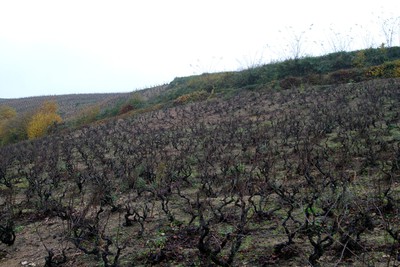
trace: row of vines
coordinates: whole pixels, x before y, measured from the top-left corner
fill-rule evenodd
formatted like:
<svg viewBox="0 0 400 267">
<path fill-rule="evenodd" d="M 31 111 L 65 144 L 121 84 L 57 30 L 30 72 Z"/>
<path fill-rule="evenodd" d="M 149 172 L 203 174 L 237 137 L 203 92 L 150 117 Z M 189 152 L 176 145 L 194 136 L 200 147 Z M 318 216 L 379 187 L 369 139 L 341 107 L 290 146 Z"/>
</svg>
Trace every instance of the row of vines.
<svg viewBox="0 0 400 267">
<path fill-rule="evenodd" d="M 313 87 L 280 91 L 263 91 L 243 92 L 229 99 L 215 98 L 111 121 L 0 148 L 0 169 L 0 252 L 0 262 L 7 262 L 7 256 L 17 252 L 10 248 L 17 247 L 21 250 L 28 244 L 19 236 L 32 230 L 41 245 L 35 261 L 46 266 L 131 266 L 144 265 L 221 266 L 312 265 L 335 266 L 347 262 L 373 266 L 398 264 L 400 255 L 400 84 L 398 79 L 335 86 Z"/>
</svg>

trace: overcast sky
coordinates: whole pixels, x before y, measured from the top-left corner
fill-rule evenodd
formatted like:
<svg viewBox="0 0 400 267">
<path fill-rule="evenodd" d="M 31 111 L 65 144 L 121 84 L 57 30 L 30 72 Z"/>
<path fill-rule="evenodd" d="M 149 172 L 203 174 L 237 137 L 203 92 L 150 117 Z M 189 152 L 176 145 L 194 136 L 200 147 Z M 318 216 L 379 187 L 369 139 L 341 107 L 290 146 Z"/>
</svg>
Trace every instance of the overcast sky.
<svg viewBox="0 0 400 267">
<path fill-rule="evenodd" d="M 282 0 L 278 1 L 254 0 L 212 0 L 193 1 L 189 0 L 103 1 L 96 0 L 40 1 L 0 0 L 0 98 L 14 98 L 31 96 L 78 93 L 126 92 L 170 82 L 173 78 L 207 72 L 242 69 L 261 63 L 288 58 L 295 54 L 293 47 L 300 47 L 300 56 L 317 55 L 342 49 L 350 50 L 379 45 L 386 42 L 382 27 L 385 20 L 399 17 L 400 1 L 350 1 L 314 1 Z M 400 45 L 400 33 L 398 27 L 391 45 Z"/>
</svg>

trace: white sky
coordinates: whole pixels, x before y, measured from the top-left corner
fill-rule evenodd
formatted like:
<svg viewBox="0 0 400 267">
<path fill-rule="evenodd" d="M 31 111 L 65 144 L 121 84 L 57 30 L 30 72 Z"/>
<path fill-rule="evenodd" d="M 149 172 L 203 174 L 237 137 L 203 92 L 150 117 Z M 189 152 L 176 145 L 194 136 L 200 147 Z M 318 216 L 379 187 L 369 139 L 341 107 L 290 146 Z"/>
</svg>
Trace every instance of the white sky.
<svg viewBox="0 0 400 267">
<path fill-rule="evenodd" d="M 260 63 L 264 63 L 293 56 L 292 46 L 300 43 L 300 55 L 317 55 L 339 49 L 351 50 L 379 45 L 385 41 L 382 28 L 384 19 L 400 17 L 400 0 L 362 1 L 343 1 L 283 0 L 271 1 L 245 0 L 241 1 L 229 0 L 170 0 L 114 1 L 56 0 L 42 1 L 0 0 L 0 98 L 13 98 L 31 96 L 78 93 L 125 92 L 170 82 L 173 78 L 206 72 L 241 69 Z M 397 25 L 392 45 L 400 45 L 400 33 Z"/>
</svg>

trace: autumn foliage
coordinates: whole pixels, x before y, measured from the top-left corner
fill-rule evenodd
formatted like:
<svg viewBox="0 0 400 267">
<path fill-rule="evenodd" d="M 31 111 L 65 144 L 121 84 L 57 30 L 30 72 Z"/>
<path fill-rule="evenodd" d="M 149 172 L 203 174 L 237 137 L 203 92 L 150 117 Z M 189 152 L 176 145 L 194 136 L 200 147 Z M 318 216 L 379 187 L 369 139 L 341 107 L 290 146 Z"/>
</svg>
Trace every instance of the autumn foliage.
<svg viewBox="0 0 400 267">
<path fill-rule="evenodd" d="M 0 106 L 0 144 L 1 144 L 7 139 L 7 135 L 9 131 L 9 125 L 12 120 L 17 114 L 14 108 L 7 106 Z"/>
<path fill-rule="evenodd" d="M 10 119 L 16 116 L 16 112 L 14 108 L 7 106 L 1 106 L 0 109 L 0 121 L 3 122 L 5 120 Z"/>
<path fill-rule="evenodd" d="M 59 123 L 62 121 L 61 117 L 57 113 L 57 103 L 50 101 L 45 101 L 36 113 L 32 117 L 27 129 L 28 137 L 30 139 L 32 139 L 44 136 L 47 132 L 49 127 L 54 124 Z"/>
<path fill-rule="evenodd" d="M 0 137 L 1 135 L 5 129 L 4 129 L 9 120 L 16 116 L 16 111 L 12 107 L 6 106 L 0 106 Z"/>
</svg>

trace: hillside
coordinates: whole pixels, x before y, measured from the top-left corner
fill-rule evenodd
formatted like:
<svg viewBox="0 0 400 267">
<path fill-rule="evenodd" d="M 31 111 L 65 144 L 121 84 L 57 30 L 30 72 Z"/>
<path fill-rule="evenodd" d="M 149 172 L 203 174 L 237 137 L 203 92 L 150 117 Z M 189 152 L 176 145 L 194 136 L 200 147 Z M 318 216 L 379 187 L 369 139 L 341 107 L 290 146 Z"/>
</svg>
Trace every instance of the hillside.
<svg viewBox="0 0 400 267">
<path fill-rule="evenodd" d="M 135 92 L 141 95 L 142 99 L 151 103 L 163 103 L 175 100 L 182 95 L 198 91 L 217 92 L 224 94 L 229 94 L 242 88 L 252 89 L 264 87 L 272 87 L 276 89 L 286 89 L 303 84 L 312 85 L 335 84 L 339 83 L 356 82 L 378 78 L 388 78 L 396 76 L 395 70 L 400 64 L 400 47 L 394 47 L 386 48 L 382 47 L 377 49 L 368 49 L 350 52 L 338 52 L 318 57 L 308 57 L 297 59 L 291 59 L 280 62 L 272 63 L 234 72 L 210 73 L 186 77 L 176 78 L 168 84 L 141 90 Z M 0 105 L 5 105 L 13 107 L 19 113 L 34 111 L 42 103 L 47 100 L 53 100 L 58 103 L 60 115 L 65 119 L 71 119 L 84 109 L 94 105 L 100 105 L 104 109 L 121 106 L 133 93 L 113 93 L 111 94 L 83 94 L 34 97 L 15 99 L 0 99 Z"/>
<path fill-rule="evenodd" d="M 316 64 L 326 57 L 284 62 L 238 72 L 220 73 L 178 78 L 167 85 L 140 92 L 140 102 L 134 102 L 129 111 L 77 127 L 67 127 L 41 138 L 0 147 L 0 265 L 21 267 L 21 263 L 51 266 L 368 266 L 394 266 L 399 263 L 400 253 L 400 74 L 396 56 L 381 62 L 370 64 L 366 57 L 360 66 L 353 58 L 360 58 L 360 51 L 348 54 L 335 68 L 333 63 Z M 315 61 L 307 72 L 301 67 Z M 296 64 L 293 71 L 280 76 L 291 68 Z M 324 65 L 332 68 L 322 71 Z"/>
</svg>

